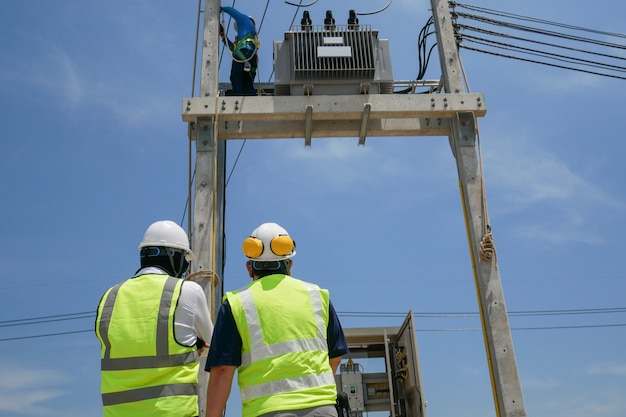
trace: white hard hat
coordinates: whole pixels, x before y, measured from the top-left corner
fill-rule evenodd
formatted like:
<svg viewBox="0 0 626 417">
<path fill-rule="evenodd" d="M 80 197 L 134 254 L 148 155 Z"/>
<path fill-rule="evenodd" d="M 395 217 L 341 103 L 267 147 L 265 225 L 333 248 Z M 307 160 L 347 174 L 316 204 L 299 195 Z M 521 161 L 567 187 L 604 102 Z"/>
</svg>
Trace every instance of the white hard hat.
<svg viewBox="0 0 626 417">
<path fill-rule="evenodd" d="M 242 250 L 245 256 L 250 260 L 263 261 L 276 261 L 288 259 L 292 257 L 296 254 L 295 245 L 295 241 L 291 238 L 286 230 L 276 223 L 264 223 L 257 228 L 243 241 Z"/>
<path fill-rule="evenodd" d="M 174 222 L 169 220 L 158 221 L 150 225 L 144 234 L 143 238 L 139 246 L 139 250 L 145 247 L 168 247 L 182 250 L 186 253 L 185 258 L 188 262 L 195 258 L 193 253 L 190 249 L 189 240 L 187 234 L 179 225 Z"/>
</svg>

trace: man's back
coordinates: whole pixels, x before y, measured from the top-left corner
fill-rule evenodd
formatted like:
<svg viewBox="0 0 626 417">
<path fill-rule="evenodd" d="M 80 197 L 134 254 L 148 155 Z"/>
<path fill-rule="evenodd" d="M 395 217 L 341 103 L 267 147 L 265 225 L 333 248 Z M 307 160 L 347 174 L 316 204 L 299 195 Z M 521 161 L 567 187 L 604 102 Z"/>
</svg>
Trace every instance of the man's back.
<svg viewBox="0 0 626 417">
<path fill-rule="evenodd" d="M 329 363 L 326 333 L 328 325 L 329 293 L 315 285 L 282 274 L 268 275 L 253 282 L 243 290 L 227 294 L 226 298 L 230 304 L 233 316 L 242 340 L 242 363 L 239 369 L 238 378 L 242 399 L 244 416 L 256 416 L 276 411 L 298 409 L 333 404 L 336 399 L 336 386 L 333 372 Z"/>
<path fill-rule="evenodd" d="M 190 416 L 197 414 L 197 397 L 195 390 L 199 365 L 195 346 L 183 346 L 177 343 L 174 334 L 174 310 L 181 292 L 182 280 L 163 274 L 146 274 L 128 280 L 108 290 L 102 299 L 98 308 L 96 322 L 96 332 L 102 346 L 102 397 L 105 416 L 123 415 L 150 416 L 156 413 L 165 416 L 185 415 Z M 168 392 L 167 398 L 163 396 L 162 392 Z"/>
<path fill-rule="evenodd" d="M 291 277 L 292 258 L 295 254 L 295 243 L 284 228 L 275 223 L 264 223 L 243 240 L 242 250 L 247 259 L 246 268 L 253 282 L 239 290 L 227 293 L 218 315 L 205 370 L 211 372 L 207 397 L 207 417 L 220 417 L 226 404 L 235 372 L 238 368 L 238 383 L 241 396 L 243 417 L 256 417 L 272 413 L 287 412 L 301 416 L 337 417 L 335 406 L 337 392 L 334 375 L 343 355 L 348 352 L 344 334 L 327 291 L 313 284 Z"/>
</svg>

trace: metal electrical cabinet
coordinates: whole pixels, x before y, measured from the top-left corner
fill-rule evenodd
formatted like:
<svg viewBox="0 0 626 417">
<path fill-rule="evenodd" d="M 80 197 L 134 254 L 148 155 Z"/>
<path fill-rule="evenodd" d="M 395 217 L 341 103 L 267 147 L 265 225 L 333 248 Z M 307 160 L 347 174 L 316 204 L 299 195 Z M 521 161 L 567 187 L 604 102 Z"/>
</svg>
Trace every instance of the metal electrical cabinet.
<svg viewBox="0 0 626 417">
<path fill-rule="evenodd" d="M 346 393 L 350 407 L 350 417 L 362 417 L 363 413 L 376 412 L 389 412 L 389 417 L 425 417 L 426 404 L 423 395 L 417 343 L 412 310 L 410 311 L 401 327 L 351 328 L 344 329 L 350 352 L 347 356 L 347 362 L 341 364 L 336 380 L 338 392 Z M 358 359 L 381 361 L 384 366 L 384 372 L 365 373 Z"/>
</svg>

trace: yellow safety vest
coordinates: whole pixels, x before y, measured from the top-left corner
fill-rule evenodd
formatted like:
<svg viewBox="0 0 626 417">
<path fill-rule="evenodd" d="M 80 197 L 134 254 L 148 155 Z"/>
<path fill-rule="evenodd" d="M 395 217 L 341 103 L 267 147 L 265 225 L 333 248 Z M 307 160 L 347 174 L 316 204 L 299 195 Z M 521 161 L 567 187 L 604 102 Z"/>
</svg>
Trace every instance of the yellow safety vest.
<svg viewBox="0 0 626 417">
<path fill-rule="evenodd" d="M 146 274 L 128 280 L 109 289 L 104 295 L 98 307 L 96 322 L 96 333 L 101 343 L 101 368 L 102 372 L 101 389 L 105 417 L 185 417 L 198 415 L 198 403 L 197 390 L 199 363 L 196 346 L 182 346 L 174 338 L 174 313 L 181 291 L 183 280 L 160 274 Z"/>
<path fill-rule="evenodd" d="M 237 327 L 242 339 L 242 364 L 238 371 L 238 379 L 241 395 L 243 417 L 254 417 L 270 412 L 301 409 L 335 404 L 337 392 L 334 375 L 330 366 L 326 339 L 329 316 L 329 292 L 314 285 L 279 273 L 254 281 L 242 290 L 227 293 L 225 297 L 229 302 Z"/>
</svg>

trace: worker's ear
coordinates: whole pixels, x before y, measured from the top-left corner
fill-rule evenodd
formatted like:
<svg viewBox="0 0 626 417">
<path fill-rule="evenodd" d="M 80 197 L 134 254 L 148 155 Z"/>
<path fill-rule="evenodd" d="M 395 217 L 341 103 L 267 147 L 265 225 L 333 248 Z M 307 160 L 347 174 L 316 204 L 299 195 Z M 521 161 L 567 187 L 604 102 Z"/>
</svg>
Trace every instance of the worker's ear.
<svg viewBox="0 0 626 417">
<path fill-rule="evenodd" d="M 246 268 L 248 272 L 250 278 L 254 278 L 253 273 L 253 272 L 251 264 L 252 261 L 247 261 L 246 264 Z"/>
</svg>

